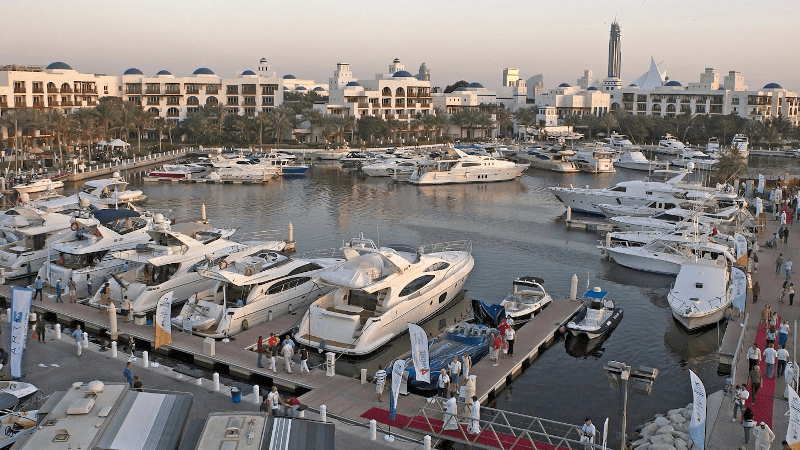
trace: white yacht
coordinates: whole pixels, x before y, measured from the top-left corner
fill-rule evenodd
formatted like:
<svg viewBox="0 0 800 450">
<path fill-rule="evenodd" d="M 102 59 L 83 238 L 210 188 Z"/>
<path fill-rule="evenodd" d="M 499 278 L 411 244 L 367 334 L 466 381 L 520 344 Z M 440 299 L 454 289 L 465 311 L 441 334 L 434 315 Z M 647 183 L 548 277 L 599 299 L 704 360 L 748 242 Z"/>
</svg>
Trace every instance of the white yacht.
<svg viewBox="0 0 800 450">
<path fill-rule="evenodd" d="M 195 270 L 198 263 L 204 261 L 208 256 L 223 252 L 230 252 L 247 246 L 226 240 L 234 233 L 234 229 L 214 229 L 206 225 L 189 223 L 172 225 L 169 229 L 157 227 L 149 232 L 152 240 L 148 243 L 137 245 L 135 249 L 111 253 L 114 258 L 128 262 L 129 270 L 117 274 L 112 273 L 111 277 L 88 302 L 89 306 L 104 307 L 101 295 L 102 291 L 107 288 L 108 298 L 120 310 L 125 297 L 132 301 L 132 311 L 136 314 L 154 311 L 160 297 L 167 292 L 173 291 L 173 304 L 177 304 L 187 299 L 200 290 L 209 288 L 215 283 L 200 276 Z M 279 240 L 275 249 L 280 250 L 286 245 Z"/>
<path fill-rule="evenodd" d="M 28 207 L 22 206 L 7 210 L 0 215 L 0 226 L 6 243 L 0 246 L 0 266 L 4 271 L 5 278 L 10 279 L 22 277 L 30 273 L 37 273 L 49 256 L 53 257 L 49 247 L 54 243 L 68 239 L 77 233 L 70 229 L 71 221 L 69 216 L 57 213 L 48 213 Z"/>
<path fill-rule="evenodd" d="M 642 246 L 618 244 L 602 248 L 614 262 L 625 267 L 641 271 L 669 275 L 677 275 L 681 269 L 682 264 L 698 255 L 709 255 L 714 258 L 721 257 L 735 263 L 733 252 L 730 246 L 716 243 L 706 238 L 702 240 L 698 238 L 684 242 L 674 239 L 656 239 L 649 243 Z"/>
<path fill-rule="evenodd" d="M 343 262 L 341 258 L 327 257 L 291 258 L 274 250 L 274 244 L 262 243 L 226 255 L 211 257 L 197 268 L 198 274 L 212 283 L 211 287 L 198 291 L 191 296 L 178 315 L 172 319 L 172 325 L 203 336 L 220 337 L 231 336 L 285 314 L 296 314 L 333 287 L 318 284 L 316 278 L 322 270 Z"/>
<path fill-rule="evenodd" d="M 714 212 L 710 212 L 691 210 L 678 207 L 654 214 L 646 217 L 624 216 L 617 216 L 609 218 L 610 222 L 621 231 L 668 231 L 689 222 L 696 217 L 700 227 L 701 231 L 711 231 L 714 227 L 721 228 L 726 227 L 734 223 L 739 216 L 740 210 L 739 206 L 733 206 Z"/>
<path fill-rule="evenodd" d="M 687 147 L 675 137 L 668 133 L 661 138 L 657 147 L 654 151 L 670 155 L 676 155 L 682 153 Z"/>
<path fill-rule="evenodd" d="M 696 168 L 700 170 L 711 170 L 715 169 L 718 162 L 716 158 L 698 150 L 685 149 L 678 157 L 672 160 L 673 165 L 681 167 L 688 167 L 691 163 Z"/>
<path fill-rule="evenodd" d="M 459 149 L 450 149 L 458 158 L 435 161 L 428 165 L 417 168 L 409 178 L 407 182 L 418 185 L 453 184 L 464 183 L 507 181 L 517 178 L 530 165 L 526 164 L 516 164 L 509 161 L 496 159 L 488 156 L 470 155 Z"/>
<path fill-rule="evenodd" d="M 634 148 L 623 148 L 618 150 L 613 162 L 615 167 L 619 167 L 631 170 L 637 170 L 651 172 L 659 168 L 663 168 L 665 164 L 657 161 L 648 160 L 642 152 Z"/>
<path fill-rule="evenodd" d="M 638 149 L 627 137 L 626 135 L 619 134 L 616 132 L 612 132 L 610 136 L 606 140 L 610 146 L 617 150 L 630 149 Z"/>
<path fill-rule="evenodd" d="M 725 311 L 732 303 L 732 294 L 734 286 L 733 278 L 740 284 L 746 283 L 746 277 L 742 275 L 732 278 L 732 270 L 740 270 L 732 267 L 724 257 L 714 259 L 708 258 L 695 258 L 683 264 L 667 297 L 674 318 L 689 331 L 694 331 L 706 326 L 714 325 L 723 319 Z M 746 286 L 738 286 L 742 289 Z"/>
<path fill-rule="evenodd" d="M 63 181 L 59 180 L 52 180 L 49 178 L 40 178 L 24 184 L 18 184 L 13 186 L 14 190 L 19 193 L 35 193 L 49 191 L 65 187 Z"/>
<path fill-rule="evenodd" d="M 534 316 L 540 311 L 549 305 L 553 301 L 551 296 L 545 291 L 543 278 L 526 276 L 515 279 L 512 284 L 512 292 L 500 303 L 504 308 L 507 315 L 511 316 L 514 321 L 527 320 Z"/>
<path fill-rule="evenodd" d="M 670 199 L 657 199 L 649 202 L 644 205 L 638 206 L 610 204 L 600 204 L 594 205 L 598 208 L 608 217 L 619 216 L 625 216 L 642 217 L 651 216 L 657 213 L 676 208 L 680 206 L 680 200 L 676 198 Z"/>
<path fill-rule="evenodd" d="M 316 151 L 314 154 L 315 158 L 325 161 L 337 161 L 341 158 L 345 156 L 349 153 L 349 148 L 340 149 L 336 149 L 328 149 Z"/>
<path fill-rule="evenodd" d="M 117 171 L 109 178 L 90 180 L 86 181 L 78 194 L 60 198 L 50 199 L 37 199 L 32 204 L 37 208 L 52 212 L 65 211 L 76 211 L 82 208 L 81 203 L 87 201 L 92 206 L 99 209 L 116 208 L 125 204 L 141 202 L 147 198 L 141 190 L 127 190 L 128 183 Z"/>
<path fill-rule="evenodd" d="M 147 175 L 142 179 L 145 181 L 177 181 L 191 179 L 192 177 L 192 172 L 186 167 L 182 165 L 165 165 L 159 169 L 154 169 L 147 173 Z"/>
<path fill-rule="evenodd" d="M 574 162 L 568 159 L 576 154 L 574 151 L 564 148 L 559 150 L 554 148 L 548 150 L 540 147 L 522 149 L 517 155 L 518 158 L 529 163 L 530 167 L 545 170 L 563 173 L 575 173 L 580 171 L 578 165 Z"/>
<path fill-rule="evenodd" d="M 578 150 L 571 160 L 576 163 L 581 171 L 592 173 L 611 173 L 616 172 L 613 159 L 615 155 L 615 151 L 601 143 L 591 143 Z"/>
<path fill-rule="evenodd" d="M 377 247 L 370 239 L 353 239 L 348 246 L 343 247 L 346 262 L 319 274 L 320 282 L 332 286 L 334 290 L 315 301 L 304 315 L 295 334 L 296 341 L 305 346 L 338 353 L 354 358 L 362 358 L 374 353 L 390 341 L 407 331 L 407 323 L 419 324 L 442 310 L 458 295 L 474 265 L 470 242 L 454 242 L 416 248 L 396 247 Z"/>
<path fill-rule="evenodd" d="M 737 150 L 740 157 L 745 158 L 749 157 L 749 141 L 748 137 L 744 134 L 735 134 L 732 140 L 731 148 Z"/>
<path fill-rule="evenodd" d="M 721 149 L 718 137 L 714 136 L 709 138 L 706 149 L 706 153 L 710 155 L 719 155 Z"/>
<path fill-rule="evenodd" d="M 373 177 L 391 177 L 397 179 L 407 179 L 417 169 L 420 159 L 410 159 L 396 157 L 361 166 L 361 171 L 368 176 Z"/>
</svg>

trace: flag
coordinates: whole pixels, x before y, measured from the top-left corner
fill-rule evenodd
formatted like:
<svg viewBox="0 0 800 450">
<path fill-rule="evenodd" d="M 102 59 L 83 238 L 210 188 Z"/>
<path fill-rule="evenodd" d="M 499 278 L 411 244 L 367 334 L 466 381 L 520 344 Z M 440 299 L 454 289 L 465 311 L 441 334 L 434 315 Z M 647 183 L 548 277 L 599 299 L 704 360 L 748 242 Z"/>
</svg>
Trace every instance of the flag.
<svg viewBox="0 0 800 450">
<path fill-rule="evenodd" d="M 34 293 L 33 289 L 12 286 L 11 316 L 10 351 L 9 360 L 11 377 L 19 379 L 22 375 L 21 365 L 28 332 L 30 311 L 31 303 Z"/>
<path fill-rule="evenodd" d="M 706 412 L 706 392 L 702 382 L 693 371 L 689 370 L 691 383 L 693 394 L 693 410 L 689 425 L 689 433 L 691 438 L 694 443 L 700 450 L 704 450 L 705 438 Z"/>
<path fill-rule="evenodd" d="M 747 283 L 747 277 L 743 271 L 735 267 L 731 269 L 733 281 L 731 288 L 732 305 L 741 311 L 745 310 Z"/>
<path fill-rule="evenodd" d="M 609 420 L 610 419 L 606 418 L 604 424 L 603 433 L 603 437 L 602 446 L 604 450 L 608 449 L 607 448 L 607 440 L 609 424 Z"/>
<path fill-rule="evenodd" d="M 394 362 L 392 369 L 392 380 L 390 400 L 390 420 L 394 420 L 396 412 L 398 397 L 404 371 L 405 371 L 405 360 L 399 359 Z"/>
<path fill-rule="evenodd" d="M 763 202 L 761 198 L 757 196 L 756 201 L 756 217 L 758 217 L 763 211 Z"/>
<path fill-rule="evenodd" d="M 758 177 L 758 182 L 757 189 L 758 193 L 763 194 L 765 186 L 765 178 L 763 174 L 759 174 Z"/>
<path fill-rule="evenodd" d="M 741 265 L 739 266 L 747 267 L 747 256 L 748 258 L 747 247 L 748 247 L 746 238 L 740 233 L 735 233 L 734 238 L 734 247 L 736 260 L 736 264 Z"/>
<path fill-rule="evenodd" d="M 163 345 L 172 343 L 171 336 L 171 306 L 173 294 L 173 290 L 163 295 L 158 301 L 155 316 L 155 347 L 156 349 Z"/>
<path fill-rule="evenodd" d="M 795 449 L 795 444 L 800 444 L 800 398 L 796 392 L 791 386 L 787 386 L 789 413 L 789 419 L 786 437 L 787 443 Z"/>
<path fill-rule="evenodd" d="M 409 334 L 411 342 L 412 359 L 415 369 L 415 377 L 417 381 L 422 381 L 430 383 L 430 371 L 429 346 L 426 332 L 419 326 L 415 324 L 408 323 Z"/>
</svg>

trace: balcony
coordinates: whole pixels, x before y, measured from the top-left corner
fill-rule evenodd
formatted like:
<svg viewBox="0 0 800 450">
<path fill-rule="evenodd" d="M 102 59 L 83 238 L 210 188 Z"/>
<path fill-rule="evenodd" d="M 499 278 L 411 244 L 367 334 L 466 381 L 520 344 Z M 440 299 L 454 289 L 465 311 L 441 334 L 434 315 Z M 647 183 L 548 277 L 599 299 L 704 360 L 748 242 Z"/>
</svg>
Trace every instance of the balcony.
<svg viewBox="0 0 800 450">
<path fill-rule="evenodd" d="M 75 102 L 74 100 L 74 106 L 78 107 L 83 106 L 84 106 L 84 102 L 80 100 L 76 100 Z"/>
<path fill-rule="evenodd" d="M 59 89 L 55 87 L 48 87 L 47 92 L 50 93 L 59 93 Z"/>
<path fill-rule="evenodd" d="M 218 89 L 209 89 L 207 88 L 205 92 L 207 96 L 208 95 L 217 95 L 218 93 Z"/>
<path fill-rule="evenodd" d="M 156 98 L 148 98 L 147 103 L 147 105 L 159 105 L 160 103 L 160 99 Z"/>
<path fill-rule="evenodd" d="M 15 86 L 14 89 L 14 93 L 26 93 L 26 88 L 23 86 Z"/>
<path fill-rule="evenodd" d="M 89 100 L 88 102 L 87 100 L 87 106 L 97 106 L 98 102 L 93 100 Z"/>
<path fill-rule="evenodd" d="M 86 87 L 88 88 L 83 89 L 83 93 L 88 94 L 97 94 L 98 92 L 96 88 L 90 88 Z"/>
<path fill-rule="evenodd" d="M 176 99 L 168 99 L 167 101 L 167 105 L 179 105 L 179 101 Z"/>
<path fill-rule="evenodd" d="M 187 87 L 186 90 L 186 94 L 191 95 L 199 95 L 200 91 L 200 89 L 196 87 Z"/>
<path fill-rule="evenodd" d="M 44 103 L 44 102 L 39 101 L 35 101 L 32 106 L 36 109 L 42 109 L 46 107 Z"/>
<path fill-rule="evenodd" d="M 226 104 L 228 106 L 238 106 L 238 99 L 229 99 Z"/>
<path fill-rule="evenodd" d="M 228 89 L 230 90 L 226 90 L 226 95 L 231 95 L 231 96 L 235 95 L 239 95 L 238 92 L 238 90 L 232 90 Z"/>
<path fill-rule="evenodd" d="M 18 108 L 22 108 L 27 107 L 27 105 L 25 101 L 18 101 L 14 103 L 15 106 L 13 107 Z"/>
<path fill-rule="evenodd" d="M 0 100 L 0 108 L 6 108 L 8 107 L 8 103 L 4 100 Z"/>
<path fill-rule="evenodd" d="M 56 107 L 60 106 L 60 102 L 56 101 L 49 101 L 48 104 L 49 107 Z"/>
<path fill-rule="evenodd" d="M 256 106 L 256 104 L 255 100 L 245 100 L 243 103 L 243 105 L 248 106 Z"/>
<path fill-rule="evenodd" d="M 198 106 L 199 104 L 199 100 L 196 98 L 191 99 L 187 100 L 187 105 L 192 106 Z"/>
<path fill-rule="evenodd" d="M 44 89 L 41 87 L 34 87 L 32 90 L 33 93 L 44 93 Z"/>
<path fill-rule="evenodd" d="M 166 89 L 165 92 L 166 95 L 181 95 L 179 89 Z"/>
<path fill-rule="evenodd" d="M 124 92 L 128 95 L 139 95 L 141 94 L 141 90 L 139 89 L 128 89 Z M 62 93 L 67 93 L 70 91 L 63 91 L 62 89 Z"/>
<path fill-rule="evenodd" d="M 150 95 L 153 94 L 160 94 L 160 89 L 150 88 L 149 87 L 146 91 L 146 94 Z"/>
</svg>

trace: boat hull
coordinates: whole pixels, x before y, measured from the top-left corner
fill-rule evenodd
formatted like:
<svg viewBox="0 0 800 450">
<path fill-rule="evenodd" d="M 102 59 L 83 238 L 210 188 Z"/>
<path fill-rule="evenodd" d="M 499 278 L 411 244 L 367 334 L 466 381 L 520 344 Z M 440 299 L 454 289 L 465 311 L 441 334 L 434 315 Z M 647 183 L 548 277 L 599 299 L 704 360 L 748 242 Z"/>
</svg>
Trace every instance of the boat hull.
<svg viewBox="0 0 800 450">
<path fill-rule="evenodd" d="M 430 171 L 409 177 L 408 182 L 412 184 L 423 185 L 458 184 L 509 181 L 521 176 L 521 173 L 529 166 L 525 164 L 523 165 L 517 165 L 513 168 L 506 168 L 502 170 L 482 170 L 451 172 Z"/>
<path fill-rule="evenodd" d="M 684 328 L 688 331 L 696 331 L 706 327 L 712 326 L 720 322 L 724 317 L 727 307 L 724 307 L 717 310 L 701 316 L 688 316 L 680 314 L 673 309 L 672 314 L 676 321 Z"/>
<path fill-rule="evenodd" d="M 659 274 L 670 275 L 677 275 L 681 267 L 682 262 L 664 259 L 663 255 L 657 254 L 650 255 L 643 253 L 643 247 L 628 247 L 616 248 L 612 247 L 604 249 L 616 263 L 622 266 L 636 270 Z"/>
</svg>

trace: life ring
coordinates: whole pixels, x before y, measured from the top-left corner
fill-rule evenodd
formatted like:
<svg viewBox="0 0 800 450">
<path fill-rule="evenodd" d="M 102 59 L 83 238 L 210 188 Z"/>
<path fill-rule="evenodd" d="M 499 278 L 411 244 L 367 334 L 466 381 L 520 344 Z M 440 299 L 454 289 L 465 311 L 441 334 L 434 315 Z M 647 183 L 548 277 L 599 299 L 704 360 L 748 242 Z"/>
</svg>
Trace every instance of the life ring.
<svg viewBox="0 0 800 450">
<path fill-rule="evenodd" d="M 253 271 L 249 268 L 245 270 L 244 275 L 249 277 L 250 276 L 253 274 Z"/>
<path fill-rule="evenodd" d="M 70 227 L 71 230 L 74 231 L 78 231 L 79 227 L 79 224 L 77 222 L 73 222 Z"/>
<path fill-rule="evenodd" d="M 221 260 L 218 265 L 218 266 L 220 270 L 224 270 L 228 268 L 228 264 L 226 260 Z"/>
<path fill-rule="evenodd" d="M 97 229 L 95 229 L 93 233 L 95 237 L 100 237 L 102 236 L 101 232 Z"/>
<path fill-rule="evenodd" d="M 242 327 L 244 330 L 248 330 L 249 328 L 249 321 L 248 323 L 247 319 L 243 319 L 242 322 Z"/>
</svg>

